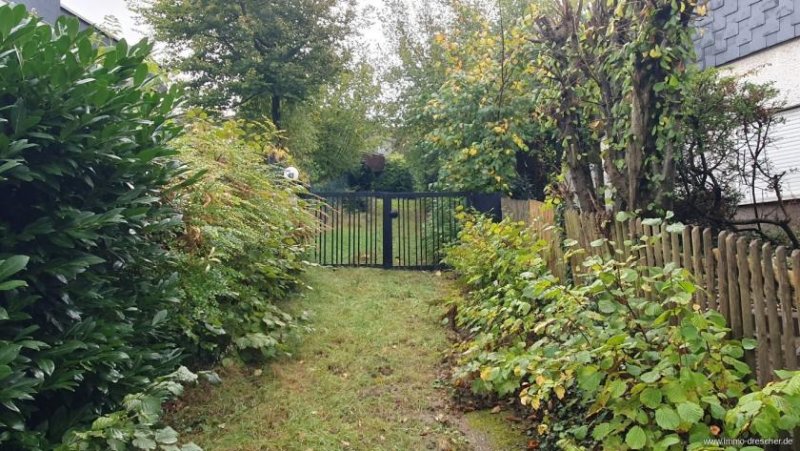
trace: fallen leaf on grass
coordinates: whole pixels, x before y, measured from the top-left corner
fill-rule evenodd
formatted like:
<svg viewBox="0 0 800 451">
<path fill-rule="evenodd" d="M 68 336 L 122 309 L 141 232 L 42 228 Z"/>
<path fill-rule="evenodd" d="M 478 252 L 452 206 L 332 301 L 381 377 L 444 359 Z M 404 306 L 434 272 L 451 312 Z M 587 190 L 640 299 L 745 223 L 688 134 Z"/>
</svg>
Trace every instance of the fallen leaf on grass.
<svg viewBox="0 0 800 451">
<path fill-rule="evenodd" d="M 437 450 L 440 451 L 453 451 L 454 449 L 450 441 L 445 438 L 440 438 L 437 444 Z"/>
</svg>

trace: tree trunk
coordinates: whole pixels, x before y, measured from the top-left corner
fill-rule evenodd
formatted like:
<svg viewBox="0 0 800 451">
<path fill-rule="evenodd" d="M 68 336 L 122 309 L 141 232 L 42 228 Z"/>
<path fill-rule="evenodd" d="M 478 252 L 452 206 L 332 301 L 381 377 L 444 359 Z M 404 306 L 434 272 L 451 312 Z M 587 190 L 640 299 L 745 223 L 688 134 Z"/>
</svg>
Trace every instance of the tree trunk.
<svg viewBox="0 0 800 451">
<path fill-rule="evenodd" d="M 578 206 L 582 212 L 593 213 L 600 210 L 599 202 L 596 195 L 596 191 L 592 177 L 590 166 L 581 162 L 579 145 L 570 142 L 566 150 L 566 157 L 571 187 L 578 201 Z"/>
<path fill-rule="evenodd" d="M 281 97 L 278 95 L 273 95 L 271 99 L 271 116 L 273 124 L 279 129 L 281 128 Z"/>
<path fill-rule="evenodd" d="M 638 63 L 632 75 L 630 99 L 631 103 L 630 130 L 630 136 L 625 157 L 627 170 L 628 190 L 625 208 L 631 211 L 641 208 L 646 208 L 649 199 L 646 176 L 643 172 L 645 155 L 647 154 L 647 142 L 652 129 L 649 119 L 651 115 L 650 90 L 647 81 L 647 75 L 642 73 L 640 66 Z"/>
<path fill-rule="evenodd" d="M 568 83 L 562 90 L 561 110 L 563 115 L 558 120 L 558 125 L 567 142 L 565 150 L 564 148 L 571 189 L 578 201 L 578 206 L 582 212 L 593 213 L 600 210 L 602 203 L 598 202 L 597 189 L 593 179 L 585 145 L 575 124 L 579 120 L 575 111 L 577 103 L 572 90 L 572 83 Z"/>
</svg>

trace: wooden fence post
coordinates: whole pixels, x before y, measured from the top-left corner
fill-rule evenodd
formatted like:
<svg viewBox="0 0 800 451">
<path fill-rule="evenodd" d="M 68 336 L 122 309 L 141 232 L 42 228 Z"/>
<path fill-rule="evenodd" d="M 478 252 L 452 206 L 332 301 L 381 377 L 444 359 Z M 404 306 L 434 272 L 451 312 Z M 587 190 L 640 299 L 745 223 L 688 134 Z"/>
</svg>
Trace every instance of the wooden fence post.
<svg viewBox="0 0 800 451">
<path fill-rule="evenodd" d="M 718 307 L 720 312 L 725 318 L 730 325 L 729 306 L 728 299 L 729 295 L 727 271 L 727 252 L 726 239 L 728 235 L 728 232 L 723 231 L 718 234 L 718 257 L 717 266 L 718 296 L 719 302 Z"/>
<path fill-rule="evenodd" d="M 762 386 L 771 380 L 771 369 L 769 361 L 769 337 L 767 328 L 766 315 L 767 314 L 764 302 L 763 271 L 762 265 L 761 244 L 758 240 L 753 240 L 749 246 L 749 263 L 755 319 L 755 325 L 758 343 L 757 352 L 757 377 L 758 383 Z"/>
<path fill-rule="evenodd" d="M 674 264 L 678 267 L 682 267 L 681 257 L 680 238 L 678 234 L 673 232 L 668 235 L 670 235 L 672 254 L 671 259 Z"/>
<path fill-rule="evenodd" d="M 692 268 L 695 279 L 698 283 L 703 284 L 705 281 L 705 290 L 698 290 L 698 297 L 701 307 L 708 308 L 707 295 L 710 292 L 711 288 L 705 278 L 705 272 L 703 269 L 703 262 L 701 258 L 702 239 L 700 227 L 694 226 L 691 229 L 692 251 Z"/>
<path fill-rule="evenodd" d="M 715 287 L 714 278 L 716 273 L 715 268 L 715 255 L 713 251 L 712 236 L 712 231 L 707 227 L 703 232 L 703 251 L 705 255 L 705 265 L 704 272 L 706 279 L 706 287 L 708 294 L 707 300 L 709 309 L 718 310 L 717 291 Z"/>
<path fill-rule="evenodd" d="M 775 269 L 778 282 L 778 292 L 780 301 L 783 330 L 783 350 L 786 368 L 790 370 L 797 370 L 796 342 L 795 337 L 792 310 L 792 306 L 793 302 L 791 294 L 791 288 L 789 285 L 789 277 L 787 265 L 787 259 L 786 248 L 780 245 L 776 250 L 775 254 L 776 260 L 776 265 Z"/>
<path fill-rule="evenodd" d="M 762 263 L 764 270 L 764 287 L 770 342 L 771 369 L 776 369 L 781 367 L 783 362 L 781 348 L 780 318 L 778 315 L 778 304 L 776 288 L 776 281 L 773 268 L 773 250 L 770 243 L 765 243 L 762 248 Z M 774 373 L 770 373 L 770 380 L 774 378 Z"/>
<path fill-rule="evenodd" d="M 665 220 L 660 226 L 661 246 L 663 259 L 661 264 L 665 265 L 672 260 L 671 240 L 670 235 L 667 231 L 667 224 Z"/>
<path fill-rule="evenodd" d="M 737 272 L 736 249 L 736 237 L 734 233 L 730 233 L 726 236 L 725 243 L 727 266 L 728 304 L 727 304 L 729 323 L 732 329 L 734 338 L 739 339 L 743 338 L 740 297 Z"/>
<path fill-rule="evenodd" d="M 742 338 L 755 338 L 754 333 L 753 308 L 751 300 L 751 276 L 749 267 L 747 247 L 747 239 L 744 237 L 739 237 L 736 243 L 739 297 L 742 333 Z M 755 373 L 756 369 L 756 361 L 755 350 L 745 350 L 745 360 Z"/>
<path fill-rule="evenodd" d="M 682 267 L 686 269 L 692 274 L 692 249 L 691 234 L 693 227 L 689 226 L 685 226 L 682 232 L 682 248 L 683 252 L 682 261 Z M 696 274 L 694 275 L 698 281 L 700 280 Z"/>
</svg>

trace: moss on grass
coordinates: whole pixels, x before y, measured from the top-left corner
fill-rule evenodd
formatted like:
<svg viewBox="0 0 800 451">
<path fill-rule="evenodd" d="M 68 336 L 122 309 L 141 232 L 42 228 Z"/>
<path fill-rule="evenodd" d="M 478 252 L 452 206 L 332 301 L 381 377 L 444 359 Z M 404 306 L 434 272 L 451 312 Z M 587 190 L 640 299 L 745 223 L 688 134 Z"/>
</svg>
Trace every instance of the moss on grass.
<svg viewBox="0 0 800 451">
<path fill-rule="evenodd" d="M 526 442 L 524 432 L 521 427 L 512 426 L 504 412 L 497 413 L 493 413 L 489 410 L 478 410 L 464 414 L 465 421 L 471 430 L 477 431 L 483 435 L 486 442 L 488 442 L 491 449 L 498 450 L 515 450 L 526 449 Z"/>
</svg>

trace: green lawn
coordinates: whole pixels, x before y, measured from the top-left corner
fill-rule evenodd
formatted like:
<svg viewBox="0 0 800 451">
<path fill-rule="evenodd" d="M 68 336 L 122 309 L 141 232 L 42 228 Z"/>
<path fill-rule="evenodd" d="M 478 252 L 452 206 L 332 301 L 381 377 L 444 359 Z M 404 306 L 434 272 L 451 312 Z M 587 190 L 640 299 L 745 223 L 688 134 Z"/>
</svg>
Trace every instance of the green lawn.
<svg viewBox="0 0 800 451">
<path fill-rule="evenodd" d="M 449 345 L 445 327 L 440 324 L 441 308 L 434 303 L 449 289 L 447 280 L 432 273 L 359 269 L 317 269 L 309 271 L 307 283 L 314 288 L 290 304 L 296 311 L 311 311 L 313 331 L 303 335 L 292 358 L 284 358 L 263 367 L 230 366 L 221 370 L 224 383 L 219 387 L 200 386 L 189 391 L 170 420 L 187 440 L 193 440 L 208 450 L 491 450 L 524 449 L 524 435 L 506 422 L 503 414 L 475 413 L 465 417 L 452 407 L 448 383 L 443 380 L 442 358 Z"/>
</svg>

